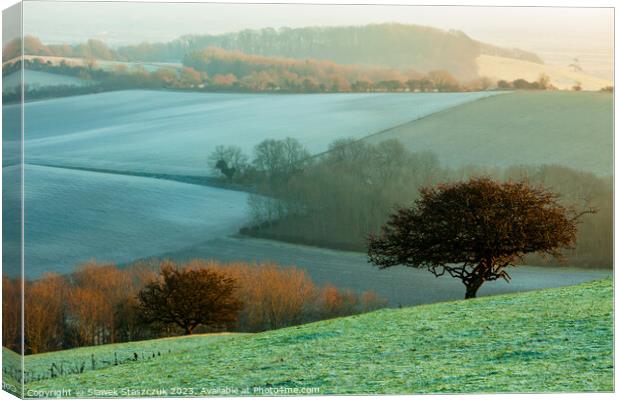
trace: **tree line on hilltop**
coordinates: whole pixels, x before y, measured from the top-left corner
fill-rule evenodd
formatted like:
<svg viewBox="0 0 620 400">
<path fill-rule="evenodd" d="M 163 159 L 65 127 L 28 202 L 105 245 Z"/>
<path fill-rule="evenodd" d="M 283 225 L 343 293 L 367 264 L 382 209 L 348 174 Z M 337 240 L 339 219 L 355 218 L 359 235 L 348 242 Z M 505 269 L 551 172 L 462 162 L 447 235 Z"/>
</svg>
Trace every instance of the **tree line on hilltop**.
<svg viewBox="0 0 620 400">
<path fill-rule="evenodd" d="M 148 62 L 179 62 L 187 53 L 213 47 L 256 55 L 291 58 L 303 60 L 307 59 L 330 60 L 339 64 L 360 65 L 401 69 L 414 68 L 419 71 L 446 70 L 463 81 L 477 78 L 476 58 L 482 53 L 542 63 L 539 57 L 532 53 L 516 49 L 506 49 L 478 42 L 459 31 L 444 31 L 430 27 L 392 23 L 361 26 L 292 28 L 248 30 L 217 35 L 187 35 L 166 43 L 142 43 L 135 45 L 121 46 L 113 50 L 100 40 L 93 39 L 77 44 L 44 44 L 35 36 L 25 36 L 23 42 L 25 54 L 30 55 L 89 58 L 104 60 Z M 3 61 L 20 56 L 22 46 L 20 39 L 8 42 L 3 51 Z"/>
<path fill-rule="evenodd" d="M 534 83 L 519 79 L 512 82 L 499 81 L 495 83 L 485 77 L 461 82 L 446 70 L 434 70 L 424 74 L 411 70 L 405 71 L 382 68 L 364 68 L 340 65 L 325 61 L 308 60 L 304 61 L 249 55 L 212 48 L 185 55 L 182 67 L 159 67 L 154 70 L 147 70 L 144 66 L 119 63 L 103 67 L 94 59 L 73 61 L 69 59 L 53 60 L 36 57 L 23 60 L 24 69 L 75 77 L 84 80 L 85 85 L 33 85 L 24 81 L 26 100 L 66 96 L 117 90 L 136 89 L 164 89 L 215 92 L 319 93 L 418 92 L 459 92 L 501 89 L 551 90 L 555 88 L 549 83 L 549 77 L 543 74 Z M 14 91 L 3 90 L 3 98 L 5 102 L 21 101 L 21 91 L 16 87 Z M 3 65 L 3 77 L 21 69 L 22 60 Z"/>
</svg>

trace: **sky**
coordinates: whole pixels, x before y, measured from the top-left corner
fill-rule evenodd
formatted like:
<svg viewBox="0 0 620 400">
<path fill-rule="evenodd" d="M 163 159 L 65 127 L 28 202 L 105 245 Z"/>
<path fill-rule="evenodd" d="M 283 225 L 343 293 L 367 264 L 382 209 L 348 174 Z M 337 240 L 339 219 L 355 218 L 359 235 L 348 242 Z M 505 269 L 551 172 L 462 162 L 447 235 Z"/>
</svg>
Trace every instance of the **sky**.
<svg viewBox="0 0 620 400">
<path fill-rule="evenodd" d="M 536 52 L 548 63 L 564 65 L 577 57 L 585 68 L 589 64 L 608 67 L 612 71 L 613 55 L 613 8 L 481 7 L 445 6 L 406 6 L 253 4 L 147 3 L 48 2 L 30 1 L 24 5 L 24 33 L 40 37 L 44 42 L 57 43 L 62 42 L 75 43 L 91 38 L 100 39 L 113 46 L 143 42 L 168 41 L 185 34 L 214 34 L 247 29 L 312 26 L 357 25 L 386 22 L 396 22 L 431 26 L 446 30 L 453 29 L 460 30 L 477 40 L 507 47 L 516 47 Z"/>
</svg>

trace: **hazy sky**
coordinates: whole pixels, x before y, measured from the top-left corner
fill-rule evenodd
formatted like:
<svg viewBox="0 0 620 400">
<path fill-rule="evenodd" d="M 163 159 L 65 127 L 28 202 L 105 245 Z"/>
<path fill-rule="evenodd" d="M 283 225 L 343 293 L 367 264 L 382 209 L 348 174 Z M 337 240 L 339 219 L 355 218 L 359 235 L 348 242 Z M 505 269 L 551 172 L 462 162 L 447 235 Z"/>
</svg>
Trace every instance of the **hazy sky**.
<svg viewBox="0 0 620 400">
<path fill-rule="evenodd" d="M 369 23 L 388 22 L 410 23 L 463 31 L 475 39 L 503 46 L 518 47 L 536 52 L 548 62 L 563 64 L 566 59 L 576 57 L 586 62 L 612 63 L 613 41 L 613 8 L 474 7 L 405 6 L 269 5 L 206 4 L 190 3 L 149 3 L 43 2 L 25 2 L 24 11 L 24 33 L 38 36 L 45 42 L 78 42 L 90 38 L 99 38 L 113 45 L 151 41 L 167 41 L 188 33 L 196 34 L 229 32 L 248 28 L 341 25 L 360 25 Z"/>
</svg>

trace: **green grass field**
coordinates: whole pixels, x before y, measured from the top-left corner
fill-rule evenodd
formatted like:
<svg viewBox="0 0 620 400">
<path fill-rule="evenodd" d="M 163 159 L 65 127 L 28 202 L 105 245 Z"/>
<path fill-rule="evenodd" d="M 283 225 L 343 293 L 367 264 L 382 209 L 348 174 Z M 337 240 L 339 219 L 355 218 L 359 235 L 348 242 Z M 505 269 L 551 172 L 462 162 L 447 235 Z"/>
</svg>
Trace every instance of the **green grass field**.
<svg viewBox="0 0 620 400">
<path fill-rule="evenodd" d="M 101 354 L 130 349 L 165 351 L 160 357 L 62 377 L 38 381 L 27 385 L 27 396 L 54 395 L 53 390 L 70 389 L 70 396 L 87 397 L 94 394 L 93 390 L 108 390 L 109 395 L 154 395 L 164 395 L 208 395 L 217 394 L 218 390 L 240 390 L 232 394 L 243 394 L 245 388 L 274 391 L 319 388 L 319 394 L 376 393 L 539 392 L 613 391 L 613 286 L 610 278 L 576 286 L 398 309 L 388 309 L 357 316 L 342 318 L 252 335 L 198 336 L 74 350 L 26 357 L 27 368 L 40 368 L 54 360 L 71 360 L 97 352 Z"/>
<path fill-rule="evenodd" d="M 603 175 L 611 175 L 613 171 L 613 96 L 608 93 L 586 92 L 556 92 L 519 91 L 482 99 L 432 114 L 419 120 L 374 135 L 366 139 L 375 142 L 390 139 L 398 139 L 413 151 L 431 151 L 437 154 L 443 164 L 455 167 L 471 164 L 486 166 L 497 166 L 549 164 L 558 164 Z"/>
</svg>

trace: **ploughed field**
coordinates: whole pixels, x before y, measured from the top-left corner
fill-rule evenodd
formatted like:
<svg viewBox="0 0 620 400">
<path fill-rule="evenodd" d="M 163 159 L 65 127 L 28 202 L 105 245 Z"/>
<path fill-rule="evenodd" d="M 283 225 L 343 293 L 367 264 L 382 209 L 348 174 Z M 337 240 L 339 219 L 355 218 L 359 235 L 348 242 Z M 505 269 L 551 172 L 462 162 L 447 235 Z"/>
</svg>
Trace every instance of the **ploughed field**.
<svg viewBox="0 0 620 400">
<path fill-rule="evenodd" d="M 151 389 L 151 397 L 179 396 L 234 395 L 248 387 L 251 394 L 288 394 L 277 391 L 307 388 L 319 388 L 318 394 L 373 394 L 515 392 L 596 392 L 613 390 L 613 286 L 611 278 L 575 286 L 398 309 L 387 309 L 365 314 L 250 335 L 229 335 L 216 339 L 212 336 L 185 337 L 72 350 L 25 357 L 26 370 L 31 374 L 46 375 L 50 363 L 87 361 L 84 372 L 30 382 L 26 387 L 28 396 L 52 397 L 55 390 L 70 389 L 69 396 L 86 397 L 96 395 L 95 390 L 112 390 L 115 396 L 139 397 Z M 162 354 L 93 370 L 88 367 L 89 354 L 98 359 L 111 359 L 114 353 Z"/>
</svg>

